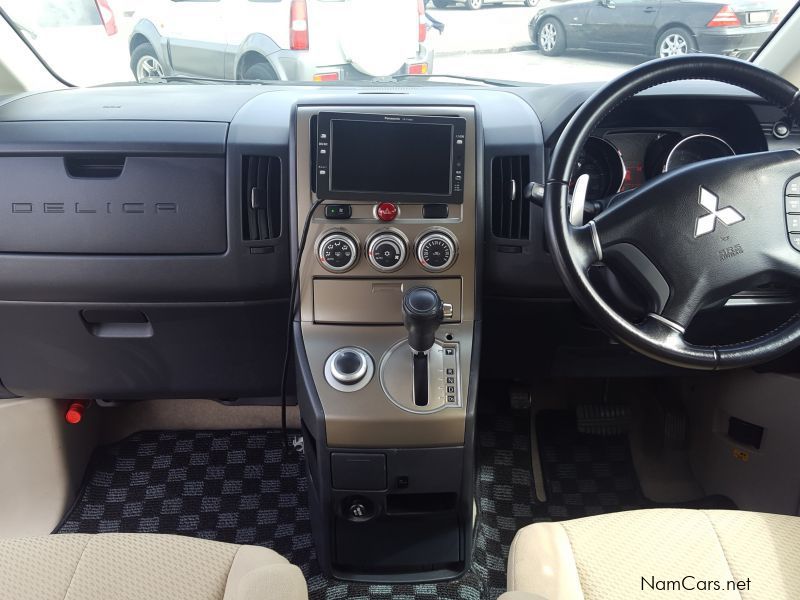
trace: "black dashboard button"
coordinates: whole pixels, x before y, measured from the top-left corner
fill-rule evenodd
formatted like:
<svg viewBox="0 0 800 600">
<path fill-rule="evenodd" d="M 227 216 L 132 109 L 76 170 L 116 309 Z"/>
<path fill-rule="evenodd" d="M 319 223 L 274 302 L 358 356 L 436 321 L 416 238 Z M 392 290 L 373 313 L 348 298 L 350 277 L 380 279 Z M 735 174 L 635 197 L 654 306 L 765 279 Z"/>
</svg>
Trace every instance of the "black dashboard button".
<svg viewBox="0 0 800 600">
<path fill-rule="evenodd" d="M 352 209 L 351 205 L 335 204 L 325 205 L 325 217 L 328 219 L 340 220 L 341 219 L 349 219 L 352 215 Z"/>
<path fill-rule="evenodd" d="M 449 215 L 449 208 L 447 204 L 425 204 L 423 207 L 423 218 L 428 219 L 446 219 Z"/>
</svg>

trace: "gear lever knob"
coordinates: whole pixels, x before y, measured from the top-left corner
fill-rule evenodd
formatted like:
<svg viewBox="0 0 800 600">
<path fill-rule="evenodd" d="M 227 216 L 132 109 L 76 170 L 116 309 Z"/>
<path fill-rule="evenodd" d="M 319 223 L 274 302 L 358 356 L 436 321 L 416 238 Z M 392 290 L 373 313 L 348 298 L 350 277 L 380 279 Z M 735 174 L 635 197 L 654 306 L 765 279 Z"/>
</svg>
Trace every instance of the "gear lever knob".
<svg viewBox="0 0 800 600">
<path fill-rule="evenodd" d="M 442 300 L 435 289 L 425 286 L 411 288 L 404 296 L 402 305 L 404 324 L 408 331 L 409 346 L 417 353 L 427 352 L 433 346 L 436 332 L 444 317 L 444 308 Z"/>
</svg>

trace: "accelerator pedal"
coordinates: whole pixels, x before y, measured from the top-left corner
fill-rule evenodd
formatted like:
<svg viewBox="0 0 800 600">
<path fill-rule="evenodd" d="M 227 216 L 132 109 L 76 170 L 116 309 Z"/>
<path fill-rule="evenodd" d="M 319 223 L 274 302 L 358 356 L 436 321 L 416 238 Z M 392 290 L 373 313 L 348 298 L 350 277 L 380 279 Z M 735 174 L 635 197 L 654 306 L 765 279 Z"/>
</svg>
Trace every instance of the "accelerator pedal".
<svg viewBox="0 0 800 600">
<path fill-rule="evenodd" d="M 674 401 L 662 401 L 649 403 L 645 412 L 644 427 L 649 446 L 657 451 L 667 450 L 682 451 L 687 450 L 689 445 L 688 418 L 685 408 L 680 404 Z"/>
<path fill-rule="evenodd" d="M 586 434 L 604 436 L 612 436 L 624 434 L 630 430 L 631 422 L 631 412 L 628 406 L 611 404 L 583 404 L 576 407 L 577 424 L 578 432 Z"/>
</svg>

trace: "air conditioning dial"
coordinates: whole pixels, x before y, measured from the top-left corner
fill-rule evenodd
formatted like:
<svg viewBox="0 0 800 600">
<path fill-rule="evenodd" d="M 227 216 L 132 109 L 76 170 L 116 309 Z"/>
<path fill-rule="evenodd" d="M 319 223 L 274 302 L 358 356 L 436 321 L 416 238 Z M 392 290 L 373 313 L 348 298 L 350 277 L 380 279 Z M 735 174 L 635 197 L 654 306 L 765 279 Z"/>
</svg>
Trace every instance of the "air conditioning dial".
<svg viewBox="0 0 800 600">
<path fill-rule="evenodd" d="M 397 270 L 402 267 L 406 259 L 407 252 L 405 239 L 398 234 L 393 232 L 383 232 L 377 234 L 368 242 L 367 249 L 367 256 L 370 263 L 376 270 L 383 272 L 392 272 Z"/>
<path fill-rule="evenodd" d="M 455 260 L 457 255 L 457 248 L 454 239 L 448 234 L 442 231 L 433 231 L 423 235 L 417 242 L 416 252 L 417 258 L 422 267 L 427 270 L 433 272 L 439 272 L 444 271 L 451 267 Z"/>
<path fill-rule="evenodd" d="M 353 237 L 348 234 L 341 232 L 333 232 L 325 235 L 320 241 L 318 247 L 318 259 L 321 265 L 328 271 L 338 273 L 344 272 L 349 270 L 356 264 L 358 257 L 358 244 Z"/>
</svg>

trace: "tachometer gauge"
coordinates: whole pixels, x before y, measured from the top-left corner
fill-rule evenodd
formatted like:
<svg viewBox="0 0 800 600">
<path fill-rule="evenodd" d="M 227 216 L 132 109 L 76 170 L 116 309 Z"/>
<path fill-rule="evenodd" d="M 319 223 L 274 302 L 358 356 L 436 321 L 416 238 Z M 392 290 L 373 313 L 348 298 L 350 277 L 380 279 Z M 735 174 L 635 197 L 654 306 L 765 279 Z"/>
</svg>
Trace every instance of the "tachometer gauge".
<svg viewBox="0 0 800 600">
<path fill-rule="evenodd" d="M 711 159 L 736 155 L 734 151 L 728 143 L 718 137 L 707 134 L 698 134 L 684 138 L 673 147 L 667 157 L 662 172 L 668 172 L 689 164 Z"/>
<path fill-rule="evenodd" d="M 579 176 L 586 174 L 590 176 L 586 199 L 590 201 L 599 200 L 619 192 L 625 179 L 625 166 L 620 153 L 615 146 L 605 139 L 591 136 L 587 141 L 579 156 L 573 172 L 573 176 L 569 186 L 571 192 Z"/>
</svg>

